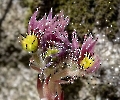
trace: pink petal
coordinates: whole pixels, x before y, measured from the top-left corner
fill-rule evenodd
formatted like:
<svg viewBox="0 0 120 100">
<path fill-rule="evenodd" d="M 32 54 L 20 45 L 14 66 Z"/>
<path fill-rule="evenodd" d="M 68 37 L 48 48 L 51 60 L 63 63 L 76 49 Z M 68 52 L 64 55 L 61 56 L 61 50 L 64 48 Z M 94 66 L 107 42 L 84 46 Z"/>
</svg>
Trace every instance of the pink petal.
<svg viewBox="0 0 120 100">
<path fill-rule="evenodd" d="M 35 29 L 36 29 L 38 23 L 36 19 L 36 17 L 38 13 L 38 8 L 37 11 L 35 11 L 31 18 L 29 22 L 28 29 L 28 33 L 29 33 Z"/>
<path fill-rule="evenodd" d="M 48 20 L 52 20 L 52 7 L 49 13 L 47 18 Z"/>
<path fill-rule="evenodd" d="M 39 32 L 44 32 L 46 21 L 46 14 L 45 14 L 42 19 L 38 22 L 37 26 L 39 30 Z"/>
<path fill-rule="evenodd" d="M 96 44 L 97 40 L 98 39 L 94 40 L 93 40 L 87 49 L 88 52 L 93 55 L 94 51 L 94 48 Z"/>
<path fill-rule="evenodd" d="M 79 48 L 79 45 L 77 37 L 75 30 L 72 34 L 72 46 L 74 50 Z"/>
<path fill-rule="evenodd" d="M 92 39 L 92 36 L 91 36 L 87 38 L 85 36 L 84 41 L 84 42 L 81 48 L 81 56 L 83 59 L 85 52 L 86 54 L 86 52 L 91 54 L 92 56 L 94 53 L 94 48 L 96 44 L 97 40 L 98 39 Z"/>
<path fill-rule="evenodd" d="M 81 52 L 81 53 L 85 54 L 87 52 L 87 48 L 90 43 L 92 42 L 92 38 L 90 37 L 88 37 L 84 42 L 82 45 Z"/>
</svg>

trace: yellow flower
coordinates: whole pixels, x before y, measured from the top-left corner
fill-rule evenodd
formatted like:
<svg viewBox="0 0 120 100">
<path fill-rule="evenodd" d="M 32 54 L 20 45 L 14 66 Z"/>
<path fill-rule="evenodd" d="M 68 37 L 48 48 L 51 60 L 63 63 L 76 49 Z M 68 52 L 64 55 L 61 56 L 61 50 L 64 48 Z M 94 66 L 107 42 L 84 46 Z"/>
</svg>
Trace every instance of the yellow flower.
<svg viewBox="0 0 120 100">
<path fill-rule="evenodd" d="M 92 65 L 93 67 L 94 61 L 93 57 L 91 57 L 89 56 L 91 55 L 86 53 L 84 58 L 83 59 L 80 63 L 80 66 L 82 66 L 84 70 L 85 69 L 90 68 Z"/>
<path fill-rule="evenodd" d="M 45 55 L 45 58 L 50 56 L 59 52 L 59 50 L 55 48 L 48 48 Z"/>
<path fill-rule="evenodd" d="M 27 51 L 32 52 L 33 52 L 37 51 L 38 45 L 38 40 L 36 35 L 32 34 L 33 35 L 29 34 L 25 37 L 23 37 L 22 41 L 21 39 L 22 48 Z"/>
</svg>

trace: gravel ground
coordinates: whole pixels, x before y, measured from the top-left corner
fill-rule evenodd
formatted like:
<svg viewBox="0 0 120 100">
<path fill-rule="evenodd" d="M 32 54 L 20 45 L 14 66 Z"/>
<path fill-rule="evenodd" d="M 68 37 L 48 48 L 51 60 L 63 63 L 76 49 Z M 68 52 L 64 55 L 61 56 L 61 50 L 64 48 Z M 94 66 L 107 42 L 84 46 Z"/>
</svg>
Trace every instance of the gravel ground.
<svg viewBox="0 0 120 100">
<path fill-rule="evenodd" d="M 28 8 L 23 8 L 19 5 L 19 1 L 21 0 L 0 0 L 0 7 L 2 7 L 2 9 L 0 9 L 0 19 L 4 19 L 2 20 L 0 20 L 0 24 L 1 28 L 0 32 L 1 36 L 0 43 L 0 65 L 0 100 L 39 100 L 38 95 L 36 89 L 36 79 L 37 73 L 29 68 L 28 65 L 29 61 L 29 57 L 28 57 L 26 52 L 22 51 L 21 47 L 18 41 L 18 36 L 21 34 L 25 34 L 26 30 L 24 25 L 25 17 L 27 13 Z M 24 61 L 24 64 L 21 62 Z M 5 9 L 7 8 L 8 10 Z M 7 7 L 8 5 L 8 9 Z"/>
<path fill-rule="evenodd" d="M 37 73 L 28 67 L 29 57 L 30 57 L 26 52 L 22 50 L 20 45 L 18 41 L 19 41 L 17 37 L 21 34 L 25 34 L 26 30 L 25 26 L 24 25 L 25 17 L 27 13 L 28 8 L 22 8 L 19 4 L 19 0 L 12 0 L 12 3 L 7 0 L 0 0 L 0 7 L 2 7 L 2 9 L 0 9 L 0 32 L 1 36 L 0 43 L 0 73 L 0 100 L 39 100 L 39 99 L 36 88 L 36 83 Z M 94 74 L 85 77 L 80 79 L 83 85 L 79 88 L 79 85 L 71 89 L 75 89 L 74 88 L 78 91 L 79 97 L 79 99 L 74 99 L 77 100 L 120 100 L 120 78 L 119 80 L 120 74 L 120 40 L 118 36 L 120 36 L 119 32 L 115 41 L 114 39 L 114 42 L 110 42 L 105 35 L 104 31 L 99 33 L 95 28 L 94 32 L 98 38 L 98 42 L 96 48 L 96 53 L 100 56 L 101 62 L 101 67 L 99 71 Z M 73 100 L 72 94 L 69 94 L 68 99 L 65 100 Z M 9 5 L 8 10 L 6 10 L 8 3 Z M 75 86 L 76 83 L 72 85 Z M 74 98 L 76 97 L 74 93 Z M 7 12 L 5 15 L 5 11 Z"/>
</svg>

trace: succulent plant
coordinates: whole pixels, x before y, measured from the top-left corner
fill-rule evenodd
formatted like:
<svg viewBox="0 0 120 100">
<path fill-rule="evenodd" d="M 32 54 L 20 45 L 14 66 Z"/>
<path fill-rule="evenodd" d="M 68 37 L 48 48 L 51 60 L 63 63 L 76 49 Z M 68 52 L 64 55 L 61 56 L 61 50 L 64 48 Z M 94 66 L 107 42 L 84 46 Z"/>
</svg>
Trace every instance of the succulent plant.
<svg viewBox="0 0 120 100">
<path fill-rule="evenodd" d="M 61 84 L 65 84 L 74 82 L 77 78 L 78 77 L 84 76 L 86 74 L 92 73 L 99 69 L 100 63 L 99 57 L 94 53 L 94 48 L 97 41 L 97 39 L 93 39 L 92 35 L 89 36 L 85 35 L 83 44 L 80 47 L 79 43 L 75 29 L 72 33 L 72 41 L 70 42 L 68 38 L 68 34 L 65 28 L 68 25 L 69 21 L 69 16 L 65 17 L 62 10 L 61 12 L 53 17 L 52 16 L 52 8 L 50 11 L 47 17 L 46 13 L 41 20 L 36 20 L 38 13 L 38 7 L 37 9 L 31 17 L 28 27 L 28 32 L 26 33 L 26 37 L 21 36 L 20 40 L 22 45 L 23 49 L 31 53 L 32 55 L 31 59 L 30 60 L 30 67 L 35 70 L 38 71 L 37 88 L 41 100 L 64 100 L 64 96 L 63 92 L 61 88 Z M 65 78 L 69 78 L 67 80 L 63 79 Z"/>
</svg>

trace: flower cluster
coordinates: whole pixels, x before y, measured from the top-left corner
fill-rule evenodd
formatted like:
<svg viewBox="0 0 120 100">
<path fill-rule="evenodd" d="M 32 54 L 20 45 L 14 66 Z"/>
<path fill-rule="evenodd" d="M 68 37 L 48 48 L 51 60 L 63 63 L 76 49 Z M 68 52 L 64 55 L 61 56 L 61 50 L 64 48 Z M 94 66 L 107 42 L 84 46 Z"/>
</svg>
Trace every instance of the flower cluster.
<svg viewBox="0 0 120 100">
<path fill-rule="evenodd" d="M 36 20 L 37 15 L 38 13 L 38 9 L 36 10 L 32 16 L 29 22 L 27 36 L 22 38 L 21 41 L 22 46 L 24 50 L 26 50 L 30 52 L 32 52 L 32 56 L 30 60 L 30 64 L 29 64 L 31 68 L 38 71 L 37 88 L 41 100 L 63 100 L 64 98 L 63 92 L 61 89 L 61 84 L 66 84 L 74 81 L 77 77 L 78 76 L 82 76 L 86 74 L 94 72 L 98 69 L 100 65 L 100 61 L 98 56 L 94 53 L 94 48 L 97 41 L 97 39 L 93 39 L 92 35 L 89 36 L 85 35 L 84 40 L 84 41 L 81 47 L 80 46 L 77 37 L 75 29 L 72 34 L 72 42 L 69 41 L 67 31 L 65 31 L 65 27 L 68 25 L 69 19 L 68 17 L 64 17 L 62 10 L 59 14 L 52 17 L 52 8 L 50 11 L 47 17 L 46 13 L 43 18 L 40 20 Z M 68 77 L 70 77 L 67 81 L 63 79 Z"/>
</svg>

